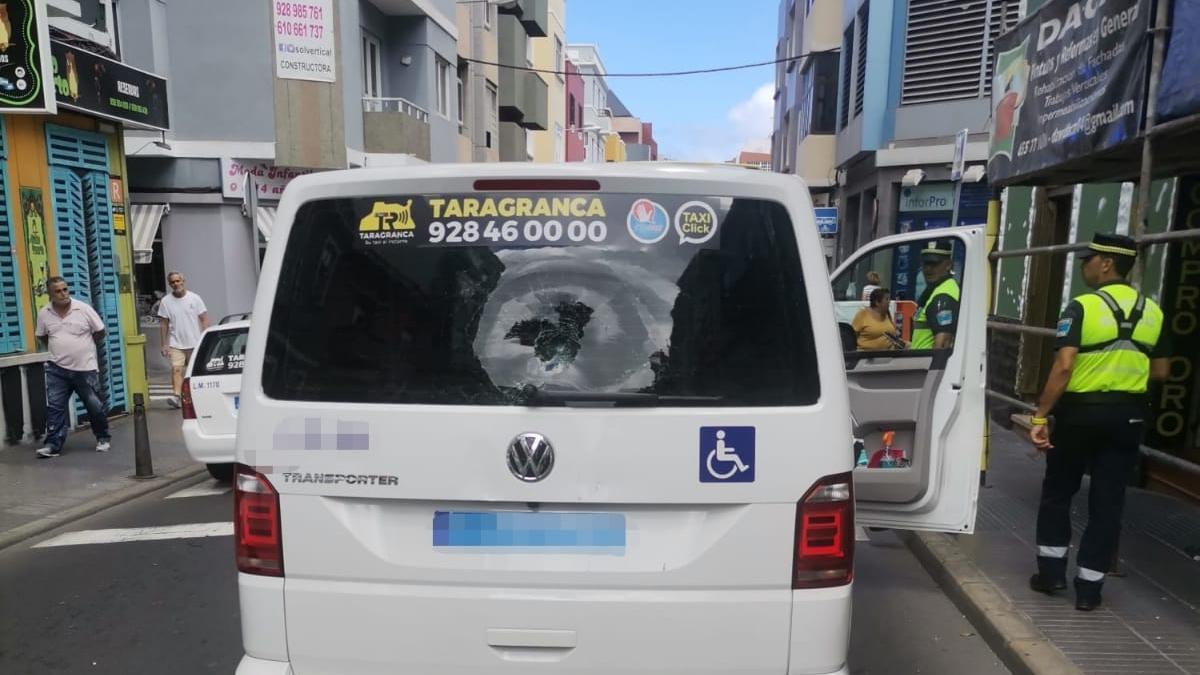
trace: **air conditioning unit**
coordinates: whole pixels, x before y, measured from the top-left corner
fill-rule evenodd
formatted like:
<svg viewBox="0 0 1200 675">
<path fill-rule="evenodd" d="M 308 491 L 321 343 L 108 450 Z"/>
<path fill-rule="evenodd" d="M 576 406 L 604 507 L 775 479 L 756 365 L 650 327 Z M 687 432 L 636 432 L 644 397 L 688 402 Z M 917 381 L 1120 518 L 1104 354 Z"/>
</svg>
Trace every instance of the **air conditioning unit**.
<svg viewBox="0 0 1200 675">
<path fill-rule="evenodd" d="M 116 49 L 114 8 L 112 0 L 47 0 L 47 15 L 49 25 L 57 29 L 90 41 L 115 53 Z"/>
</svg>

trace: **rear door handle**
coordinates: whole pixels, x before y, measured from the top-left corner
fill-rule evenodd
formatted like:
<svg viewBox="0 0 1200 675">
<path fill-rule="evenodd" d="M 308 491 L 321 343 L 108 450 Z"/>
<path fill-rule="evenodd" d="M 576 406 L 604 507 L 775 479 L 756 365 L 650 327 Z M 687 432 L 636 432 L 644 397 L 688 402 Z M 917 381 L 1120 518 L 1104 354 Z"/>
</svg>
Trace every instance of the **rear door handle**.
<svg viewBox="0 0 1200 675">
<path fill-rule="evenodd" d="M 577 646 L 577 635 L 575 631 L 569 630 L 496 629 L 487 629 L 487 636 L 488 646 L 501 648 L 572 649 Z"/>
</svg>

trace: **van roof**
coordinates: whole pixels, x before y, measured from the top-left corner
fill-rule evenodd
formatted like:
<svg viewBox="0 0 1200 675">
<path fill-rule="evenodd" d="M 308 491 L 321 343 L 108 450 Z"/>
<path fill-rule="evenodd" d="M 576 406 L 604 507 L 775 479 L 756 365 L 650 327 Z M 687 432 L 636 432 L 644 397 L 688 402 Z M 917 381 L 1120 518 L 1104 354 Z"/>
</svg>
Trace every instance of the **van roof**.
<svg viewBox="0 0 1200 675">
<path fill-rule="evenodd" d="M 648 178 L 724 182 L 733 187 L 738 185 L 771 186 L 784 190 L 808 190 L 804 180 L 797 175 L 760 171 L 748 171 L 742 167 L 721 163 L 661 161 L 655 162 L 585 163 L 524 163 L 512 162 L 490 163 L 448 163 L 372 168 L 359 168 L 320 172 L 297 177 L 289 183 L 288 192 L 295 192 L 313 188 L 385 180 L 447 178 L 562 179 Z"/>
</svg>

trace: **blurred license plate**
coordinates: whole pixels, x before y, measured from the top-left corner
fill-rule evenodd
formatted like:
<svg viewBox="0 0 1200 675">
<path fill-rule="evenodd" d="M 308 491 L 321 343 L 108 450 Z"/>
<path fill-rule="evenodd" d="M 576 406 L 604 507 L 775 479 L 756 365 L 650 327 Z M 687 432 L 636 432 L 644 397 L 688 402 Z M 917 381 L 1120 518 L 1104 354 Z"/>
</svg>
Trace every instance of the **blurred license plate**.
<svg viewBox="0 0 1200 675">
<path fill-rule="evenodd" d="M 610 513 L 488 511 L 480 512 L 435 511 L 433 519 L 433 547 L 447 549 L 488 549 L 513 552 L 551 552 L 623 554 L 626 541 L 626 519 L 624 514 Z"/>
</svg>

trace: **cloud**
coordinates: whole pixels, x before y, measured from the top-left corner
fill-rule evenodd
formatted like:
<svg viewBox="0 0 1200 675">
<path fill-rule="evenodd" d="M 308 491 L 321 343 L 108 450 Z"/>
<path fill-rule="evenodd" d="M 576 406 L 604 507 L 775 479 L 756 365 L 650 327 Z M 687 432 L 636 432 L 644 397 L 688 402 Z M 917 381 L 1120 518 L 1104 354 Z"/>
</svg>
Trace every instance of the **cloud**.
<svg viewBox="0 0 1200 675">
<path fill-rule="evenodd" d="M 735 105 L 728 113 L 727 118 L 733 123 L 736 133 L 745 140 L 766 138 L 773 132 L 774 97 L 775 89 L 774 83 L 766 83 L 759 87 L 750 98 Z"/>
<path fill-rule="evenodd" d="M 691 125 L 656 125 L 655 131 L 663 147 L 660 153 L 673 159 L 712 162 L 730 161 L 742 149 L 764 152 L 770 152 L 769 138 L 773 130 L 774 100 L 774 83 L 765 83 L 759 87 L 747 98 L 735 104 L 725 114 L 725 124 Z"/>
</svg>

